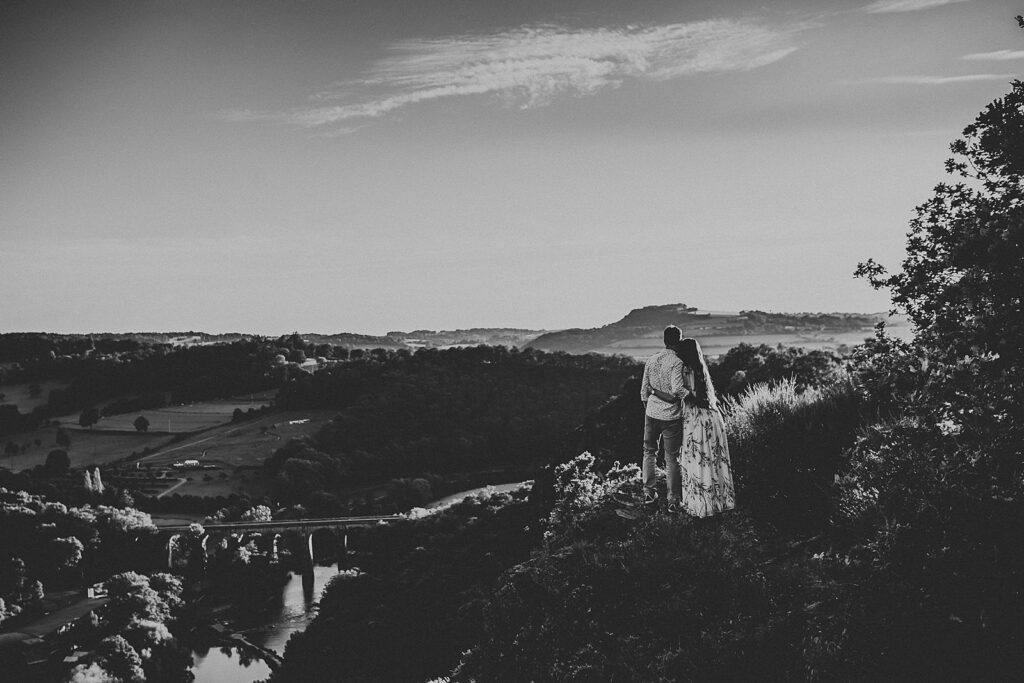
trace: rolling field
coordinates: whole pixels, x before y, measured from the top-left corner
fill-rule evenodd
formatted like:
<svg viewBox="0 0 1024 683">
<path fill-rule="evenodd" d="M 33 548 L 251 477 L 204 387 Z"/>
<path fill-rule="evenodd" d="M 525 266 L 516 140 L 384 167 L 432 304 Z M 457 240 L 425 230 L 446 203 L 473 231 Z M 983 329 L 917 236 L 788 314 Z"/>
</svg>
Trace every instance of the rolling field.
<svg viewBox="0 0 1024 683">
<path fill-rule="evenodd" d="M 104 465 L 129 456 L 134 452 L 139 453 L 148 447 L 154 449 L 161 447 L 171 441 L 172 437 L 166 434 L 154 433 L 106 433 L 101 430 L 94 431 L 82 430 L 73 432 L 69 431 L 72 445 L 68 450 L 72 469 L 79 469 L 87 466 Z M 48 453 L 52 450 L 59 448 L 55 442 L 56 428 L 48 427 L 10 437 L 15 443 L 28 445 L 27 451 L 12 458 L 2 457 L 0 464 L 18 471 L 44 464 Z M 40 441 L 40 445 L 35 445 L 36 440 Z"/>
<path fill-rule="evenodd" d="M 67 429 L 81 431 L 135 431 L 134 422 L 140 414 L 150 421 L 149 431 L 176 434 L 193 432 L 206 429 L 229 422 L 235 409 L 239 409 L 244 412 L 251 408 L 256 409 L 269 404 L 269 398 L 262 395 L 253 398 L 218 400 L 128 413 L 101 418 L 99 422 L 90 429 L 83 429 L 78 424 L 79 413 L 62 417 L 60 421 Z"/>
<path fill-rule="evenodd" d="M 240 423 L 226 424 L 189 437 L 138 460 L 138 469 L 153 472 L 164 472 L 168 486 L 176 485 L 172 493 L 212 497 L 234 493 L 263 494 L 269 484 L 262 472 L 262 463 L 288 439 L 312 435 L 335 415 L 336 411 L 320 411 L 276 413 Z M 172 467 L 174 463 L 197 459 L 202 469 L 184 470 Z"/>
<path fill-rule="evenodd" d="M 46 404 L 50 392 L 55 389 L 62 389 L 67 386 L 68 382 L 56 380 L 38 382 L 40 389 L 38 396 L 32 397 L 30 390 L 31 383 L 0 385 L 0 392 L 5 396 L 2 403 L 15 405 L 22 414 L 30 413 L 35 408 Z"/>
</svg>

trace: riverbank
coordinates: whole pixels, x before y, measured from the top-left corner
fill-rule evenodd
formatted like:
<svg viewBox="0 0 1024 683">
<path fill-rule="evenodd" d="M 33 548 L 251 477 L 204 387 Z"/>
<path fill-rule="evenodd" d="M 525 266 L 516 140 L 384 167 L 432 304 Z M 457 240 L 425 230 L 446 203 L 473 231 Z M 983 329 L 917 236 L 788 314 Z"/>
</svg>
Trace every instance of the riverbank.
<svg viewBox="0 0 1024 683">
<path fill-rule="evenodd" d="M 331 566 L 314 566 L 312 586 L 304 587 L 301 575 L 285 572 L 279 587 L 280 592 L 268 596 L 258 604 L 234 602 L 217 599 L 215 604 L 209 597 L 220 593 L 216 589 L 192 591 L 202 603 L 195 613 L 194 641 L 190 643 L 193 655 L 193 672 L 197 683 L 253 683 L 264 679 L 279 666 L 287 643 L 292 634 L 304 630 L 316 617 L 319 600 L 327 583 L 341 572 L 336 564 Z M 506 493 L 532 484 L 528 480 L 491 486 L 483 486 L 458 492 L 431 502 L 428 507 L 410 511 L 410 516 L 435 514 L 470 497 L 496 493 Z"/>
<path fill-rule="evenodd" d="M 196 683 L 255 683 L 266 679 L 281 660 L 287 643 L 293 633 L 304 630 L 316 616 L 319 599 L 327 583 L 340 572 L 336 566 L 315 566 L 312 592 L 307 592 L 300 575 L 289 573 L 280 587 L 280 592 L 258 606 L 222 604 L 212 605 L 203 612 L 210 623 L 197 625 L 186 643 L 191 648 L 193 660 L 192 671 Z M 221 628 L 210 631 L 205 629 L 220 623 Z"/>
</svg>

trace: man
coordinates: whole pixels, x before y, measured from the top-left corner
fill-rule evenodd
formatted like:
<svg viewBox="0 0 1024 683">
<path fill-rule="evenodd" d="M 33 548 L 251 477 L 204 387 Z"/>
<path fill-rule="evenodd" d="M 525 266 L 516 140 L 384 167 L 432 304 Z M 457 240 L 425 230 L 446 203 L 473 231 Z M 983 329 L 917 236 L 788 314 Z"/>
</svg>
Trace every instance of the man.
<svg viewBox="0 0 1024 683">
<path fill-rule="evenodd" d="M 660 440 L 664 448 L 668 488 L 667 495 L 669 510 L 677 506 L 681 492 L 681 482 L 678 456 L 682 440 L 682 423 L 681 400 L 687 392 L 683 376 L 683 363 L 674 351 L 680 342 L 682 335 L 678 327 L 670 324 L 663 332 L 664 349 L 647 359 L 645 364 L 640 393 L 645 406 L 645 418 L 642 471 L 643 495 L 642 501 L 645 506 L 657 503 L 656 476 L 656 458 Z M 658 397 L 655 390 L 676 398 L 671 403 Z"/>
</svg>

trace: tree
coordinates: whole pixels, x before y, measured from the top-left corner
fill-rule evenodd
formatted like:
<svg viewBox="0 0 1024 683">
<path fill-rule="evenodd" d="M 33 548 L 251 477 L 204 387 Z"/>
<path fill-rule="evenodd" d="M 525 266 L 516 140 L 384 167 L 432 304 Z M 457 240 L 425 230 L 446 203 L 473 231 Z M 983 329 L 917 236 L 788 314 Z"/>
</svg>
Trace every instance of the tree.
<svg viewBox="0 0 1024 683">
<path fill-rule="evenodd" d="M 80 540 L 73 536 L 57 538 L 50 541 L 50 544 L 54 559 L 58 569 L 70 569 L 78 566 L 83 556 L 84 546 Z"/>
<path fill-rule="evenodd" d="M 68 679 L 68 683 L 117 683 L 121 680 L 105 669 L 97 662 L 89 662 L 91 663 L 77 665 L 70 673 Z"/>
<path fill-rule="evenodd" d="M 29 396 L 34 399 L 39 397 L 42 391 L 41 386 L 37 383 L 31 383 L 28 388 Z"/>
<path fill-rule="evenodd" d="M 268 506 L 264 505 L 258 505 L 246 511 L 241 517 L 242 521 L 268 522 L 272 520 L 272 512 Z"/>
<path fill-rule="evenodd" d="M 90 428 L 100 420 L 100 412 L 94 405 L 83 410 L 79 418 L 78 422 L 80 426 Z"/>
<path fill-rule="evenodd" d="M 71 445 L 71 441 L 69 433 L 64 428 L 59 428 L 56 430 L 55 441 L 56 445 L 60 446 L 65 449 L 69 449 Z"/>
<path fill-rule="evenodd" d="M 950 147 L 954 155 L 946 163 L 947 172 L 959 177 L 958 182 L 938 184 L 931 199 L 918 206 L 908 234 L 907 253 L 900 272 L 891 274 L 872 259 L 858 266 L 857 275 L 867 277 L 874 287 L 890 289 L 895 308 L 904 310 L 918 328 L 918 340 L 934 360 L 948 361 L 966 356 L 993 354 L 992 374 L 1011 373 L 1010 382 L 1020 384 L 1024 350 L 1019 342 L 1024 336 L 1024 309 L 1021 305 L 1020 289 L 1024 280 L 1024 84 L 1017 80 L 1008 94 L 990 104 Z"/>
<path fill-rule="evenodd" d="M 98 652 L 106 666 L 102 667 L 118 679 L 127 683 L 141 683 L 146 680 L 143 668 L 143 661 L 140 655 L 128 642 L 122 635 L 112 635 L 102 640 Z"/>
<path fill-rule="evenodd" d="M 133 424 L 136 430 L 140 432 L 147 432 L 150 424 L 149 420 L 143 415 L 139 415 L 135 420 Z"/>
<path fill-rule="evenodd" d="M 1024 664 L 1019 648 L 1024 640 L 1015 620 L 1024 608 L 1019 582 L 1023 570 L 1018 548 L 1024 529 L 1020 508 L 1024 498 L 1024 348 L 1024 309 L 1020 295 L 1024 276 L 1024 83 L 1014 80 L 1011 92 L 989 104 L 950 146 L 953 156 L 945 164 L 954 181 L 937 185 L 930 199 L 915 208 L 901 270 L 891 273 L 871 259 L 856 270 L 875 287 L 890 289 L 895 310 L 904 310 L 916 326 L 915 339 L 908 345 L 881 333 L 858 352 L 853 369 L 860 385 L 884 408 L 883 421 L 863 430 L 850 454 L 850 468 L 837 484 L 842 491 L 837 522 L 853 538 L 862 538 L 847 555 L 863 567 L 859 594 L 866 603 L 844 608 L 847 614 L 872 613 L 871 622 L 841 630 L 849 643 L 893 643 L 876 661 L 874 679 L 912 670 L 920 677 L 995 678 Z"/>
<path fill-rule="evenodd" d="M 70 467 L 70 459 L 66 451 L 62 449 L 53 449 L 47 456 L 46 461 L 44 466 L 48 473 L 52 475 L 58 475 L 66 473 Z"/>
</svg>

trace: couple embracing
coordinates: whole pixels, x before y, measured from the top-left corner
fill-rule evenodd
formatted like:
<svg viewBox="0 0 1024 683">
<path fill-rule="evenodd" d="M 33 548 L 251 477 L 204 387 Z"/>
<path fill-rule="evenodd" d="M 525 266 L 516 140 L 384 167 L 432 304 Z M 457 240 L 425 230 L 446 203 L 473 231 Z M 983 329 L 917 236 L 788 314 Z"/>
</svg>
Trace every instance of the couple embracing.
<svg viewBox="0 0 1024 683">
<path fill-rule="evenodd" d="M 724 423 L 704 356 L 698 342 L 691 338 L 683 338 L 679 327 L 671 325 L 664 329 L 665 349 L 646 360 L 641 386 L 641 399 L 645 405 L 645 422 L 643 444 L 643 504 L 650 505 L 657 503 L 656 461 L 659 444 L 663 447 L 667 478 L 667 509 L 671 512 L 682 512 L 697 517 L 706 517 L 735 507 L 735 495 Z"/>
</svg>

